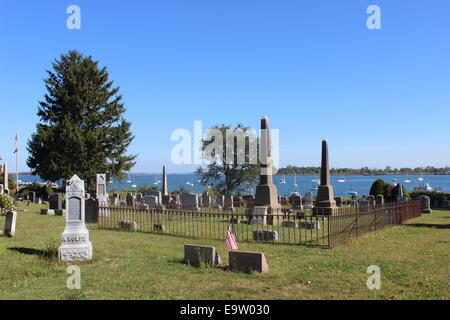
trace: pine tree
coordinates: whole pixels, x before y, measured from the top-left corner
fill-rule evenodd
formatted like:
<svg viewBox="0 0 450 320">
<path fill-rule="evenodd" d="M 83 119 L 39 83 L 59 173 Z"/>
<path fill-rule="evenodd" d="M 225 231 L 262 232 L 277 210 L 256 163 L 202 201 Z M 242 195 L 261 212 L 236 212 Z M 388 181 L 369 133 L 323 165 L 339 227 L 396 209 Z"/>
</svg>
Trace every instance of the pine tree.
<svg viewBox="0 0 450 320">
<path fill-rule="evenodd" d="M 45 180 L 56 181 L 60 179 L 68 179 L 74 174 L 79 175 L 86 183 L 89 188 L 94 187 L 97 173 L 105 173 L 118 180 L 122 180 L 125 176 L 125 172 L 130 170 L 134 166 L 136 155 L 126 155 L 127 150 L 134 137 L 130 131 L 131 123 L 126 121 L 123 117 L 125 109 L 118 87 L 113 87 L 113 81 L 110 81 L 106 66 L 100 69 L 97 61 L 92 60 L 91 56 L 86 57 L 76 51 L 70 51 L 65 55 L 61 55 L 60 59 L 53 62 L 53 71 L 47 71 L 48 78 L 44 80 L 47 92 L 44 96 L 44 100 L 39 102 L 38 113 L 40 121 L 37 125 L 37 130 L 28 142 L 27 150 L 30 154 L 27 160 L 27 165 L 32 169 L 32 173 L 38 175 Z"/>
</svg>

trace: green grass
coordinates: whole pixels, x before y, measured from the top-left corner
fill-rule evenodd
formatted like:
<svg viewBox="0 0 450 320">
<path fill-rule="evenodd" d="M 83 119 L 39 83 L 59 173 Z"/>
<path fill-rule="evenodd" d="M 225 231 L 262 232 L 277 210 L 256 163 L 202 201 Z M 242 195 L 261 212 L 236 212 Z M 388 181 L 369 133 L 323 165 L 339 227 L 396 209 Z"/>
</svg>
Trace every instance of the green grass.
<svg viewBox="0 0 450 320">
<path fill-rule="evenodd" d="M 19 212 L 15 238 L 0 237 L 0 299 L 450 299 L 450 273 L 448 265 L 450 256 L 450 211 L 435 211 L 431 214 L 409 221 L 407 225 L 393 227 L 365 235 L 346 244 L 330 249 L 304 246 L 251 243 L 239 243 L 241 250 L 264 252 L 270 268 L 270 273 L 249 275 L 229 271 L 225 268 L 228 258 L 224 241 L 189 239 L 157 234 L 119 231 L 99 230 L 96 225 L 88 225 L 94 249 L 94 259 L 89 262 L 76 264 L 81 268 L 81 290 L 69 290 L 66 286 L 68 264 L 58 262 L 54 254 L 55 244 L 59 246 L 59 239 L 64 227 L 64 217 L 38 215 L 39 205 L 26 206 L 27 212 Z M 184 242 L 216 246 L 224 263 L 224 268 L 194 268 L 182 263 Z M 381 267 L 382 284 L 380 290 L 367 290 L 367 267 L 375 264 Z M 4 217 L 0 217 L 0 226 L 4 225 Z"/>
</svg>

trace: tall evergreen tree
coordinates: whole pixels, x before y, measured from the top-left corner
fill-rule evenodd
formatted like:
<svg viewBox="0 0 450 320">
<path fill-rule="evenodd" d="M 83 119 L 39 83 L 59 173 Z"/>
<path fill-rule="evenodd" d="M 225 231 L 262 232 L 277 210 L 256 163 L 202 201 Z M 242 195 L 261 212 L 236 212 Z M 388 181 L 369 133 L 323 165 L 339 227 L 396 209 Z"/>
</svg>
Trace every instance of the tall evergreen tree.
<svg viewBox="0 0 450 320">
<path fill-rule="evenodd" d="M 32 169 L 32 173 L 51 181 L 70 178 L 75 173 L 85 180 L 88 187 L 92 188 L 95 184 L 96 173 L 104 173 L 121 181 L 125 176 L 125 172 L 130 170 L 134 166 L 136 155 L 126 155 L 127 150 L 134 137 L 130 131 L 131 123 L 126 121 L 123 117 L 125 109 L 118 87 L 113 87 L 113 81 L 110 81 L 106 67 L 99 68 L 98 61 L 94 61 L 91 56 L 85 56 L 76 51 L 70 51 L 53 62 L 53 71 L 47 71 L 48 78 L 44 80 L 47 92 L 44 96 L 44 100 L 39 102 L 38 113 L 41 122 L 37 124 L 37 130 L 28 142 L 27 150 L 30 154 L 27 160 L 27 165 Z"/>
</svg>

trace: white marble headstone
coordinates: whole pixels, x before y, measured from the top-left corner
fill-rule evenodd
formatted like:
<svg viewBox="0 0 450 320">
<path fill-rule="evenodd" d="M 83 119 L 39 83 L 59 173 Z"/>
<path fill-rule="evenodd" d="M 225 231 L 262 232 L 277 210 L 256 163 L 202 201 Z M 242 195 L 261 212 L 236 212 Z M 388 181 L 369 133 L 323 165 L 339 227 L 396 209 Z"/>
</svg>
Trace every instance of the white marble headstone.
<svg viewBox="0 0 450 320">
<path fill-rule="evenodd" d="M 59 260 L 68 262 L 89 260 L 92 259 L 92 245 L 89 239 L 89 232 L 85 224 L 85 196 L 84 181 L 80 179 L 76 174 L 69 181 L 66 187 L 66 197 L 67 201 L 66 208 L 67 212 L 66 217 L 66 225 L 61 237 L 62 243 L 59 249 Z"/>
</svg>

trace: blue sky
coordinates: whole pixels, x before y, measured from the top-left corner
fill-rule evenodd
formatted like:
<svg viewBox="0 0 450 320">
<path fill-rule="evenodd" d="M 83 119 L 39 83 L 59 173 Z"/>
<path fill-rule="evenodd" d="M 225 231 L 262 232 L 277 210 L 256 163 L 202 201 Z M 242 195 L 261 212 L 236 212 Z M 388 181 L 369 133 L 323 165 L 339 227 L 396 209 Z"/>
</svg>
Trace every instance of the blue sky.
<svg viewBox="0 0 450 320">
<path fill-rule="evenodd" d="M 0 12 L 0 38 L 2 42 L 0 53 L 0 82 L 2 122 L 0 140 L 0 156 L 10 163 L 10 171 L 15 169 L 12 143 L 17 129 L 21 135 L 20 168 L 25 171 L 26 141 L 35 130 L 37 105 L 45 93 L 43 81 L 53 59 L 73 48 L 91 56 L 109 69 L 110 76 L 121 89 L 127 109 L 125 117 L 133 123 L 132 130 L 136 137 L 129 152 L 140 154 L 134 172 L 157 172 L 166 163 L 170 172 L 189 172 L 193 166 L 171 164 L 170 153 L 175 144 L 170 138 L 174 129 L 183 128 L 193 131 L 193 120 L 201 120 L 205 129 L 217 123 L 234 124 L 240 122 L 257 129 L 262 115 L 269 116 L 272 128 L 280 129 L 280 165 L 292 164 L 300 166 L 320 165 L 321 139 L 328 138 L 330 146 L 331 167 L 411 167 L 429 165 L 439 166 L 450 165 L 449 133 L 446 125 L 450 117 L 450 4 L 449 0 L 381 1 L 332 0 L 282 1 L 267 0 L 197 1 L 192 0 L 176 1 L 45 1 L 3 1 Z M 367 7 L 373 3 L 381 8 L 382 30 L 370 30 L 366 27 Z M 66 29 L 67 7 L 73 4 L 81 7 L 81 30 Z"/>
</svg>

